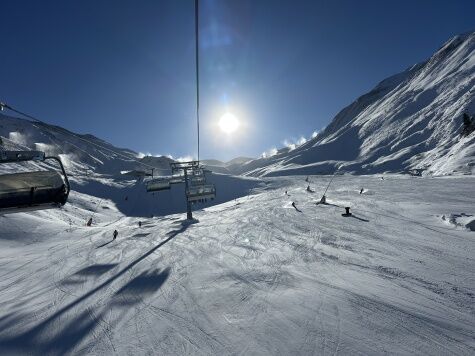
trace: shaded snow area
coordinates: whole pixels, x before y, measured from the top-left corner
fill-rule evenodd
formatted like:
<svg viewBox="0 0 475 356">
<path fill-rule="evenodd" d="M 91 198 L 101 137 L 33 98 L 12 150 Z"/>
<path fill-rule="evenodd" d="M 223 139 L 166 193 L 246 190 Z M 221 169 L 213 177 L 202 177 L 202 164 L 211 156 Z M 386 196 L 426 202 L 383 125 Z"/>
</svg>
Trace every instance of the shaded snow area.
<svg viewBox="0 0 475 356">
<path fill-rule="evenodd" d="M 151 193 L 147 193 L 143 182 L 139 180 L 119 180 L 108 177 L 102 177 L 97 175 L 91 178 L 73 179 L 72 187 L 75 191 L 86 195 L 90 195 L 101 198 L 91 210 L 94 212 L 111 208 L 116 209 L 125 215 L 129 216 L 142 217 L 161 216 L 186 211 L 185 189 L 184 184 L 173 184 L 170 190 Z M 254 178 L 238 177 L 228 175 L 211 173 L 206 175 L 207 182 L 215 184 L 217 195 L 215 199 L 202 204 L 198 204 L 196 208 L 202 208 L 221 203 L 246 195 L 253 189 L 263 184 L 262 182 Z M 76 195 L 73 191 L 72 198 L 74 202 Z M 99 214 L 96 218 L 101 219 Z"/>
<path fill-rule="evenodd" d="M 307 184 L 302 177 L 266 178 L 253 188 L 251 194 L 194 212 L 195 221 L 186 224 L 183 213 L 152 218 L 132 217 L 111 200 L 73 191 L 70 202 L 62 209 L 0 216 L 0 355 L 36 354 L 41 355 L 85 354 L 98 355 L 204 355 L 259 354 L 285 355 L 384 354 L 474 355 L 475 351 L 475 233 L 465 226 L 475 216 L 474 177 L 423 178 L 393 175 L 357 176 L 336 176 L 327 193 L 328 205 L 316 205 L 331 177 L 310 177 L 311 194 L 306 191 Z M 83 226 L 91 211 L 95 214 L 93 227 Z M 352 217 L 342 217 L 345 205 L 351 207 Z M 112 242 L 113 229 L 120 233 Z"/>
</svg>

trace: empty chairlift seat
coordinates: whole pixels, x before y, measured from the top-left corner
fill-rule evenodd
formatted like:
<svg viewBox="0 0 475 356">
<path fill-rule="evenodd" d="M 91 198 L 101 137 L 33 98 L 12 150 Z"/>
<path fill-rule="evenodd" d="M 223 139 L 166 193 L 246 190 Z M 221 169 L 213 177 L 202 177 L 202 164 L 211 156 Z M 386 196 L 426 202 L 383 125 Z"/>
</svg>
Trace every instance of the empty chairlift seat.
<svg viewBox="0 0 475 356">
<path fill-rule="evenodd" d="M 194 176 L 190 178 L 190 181 L 192 185 L 203 185 L 205 182 L 205 177 L 203 176 Z"/>
<path fill-rule="evenodd" d="M 188 189 L 186 193 L 188 201 L 192 202 L 197 201 L 209 199 L 214 199 L 216 196 L 216 190 L 214 185 L 212 184 L 207 184 L 209 185 L 204 185 L 192 186 L 188 187 Z"/>
<path fill-rule="evenodd" d="M 146 184 L 146 188 L 147 192 L 152 192 L 171 189 L 170 188 L 170 180 L 161 178 L 159 179 L 155 179 L 151 180 Z"/>
<path fill-rule="evenodd" d="M 66 203 L 70 189 L 69 182 L 61 162 L 58 157 L 45 157 L 44 153 L 32 151 L 32 152 L 27 151 L 9 152 L 4 151 L 0 156 L 0 163 L 6 163 L 32 161 L 43 161 L 48 159 L 52 159 L 59 162 L 63 175 L 55 171 L 38 171 L 7 174 L 0 175 L 0 214 L 7 213 L 58 207 Z"/>
<path fill-rule="evenodd" d="M 182 175 L 175 175 L 170 177 L 170 184 L 175 184 L 184 183 L 185 181 L 184 176 Z"/>
<path fill-rule="evenodd" d="M 52 171 L 39 171 L 35 172 L 30 172 L 9 174 L 0 176 L 0 209 L 6 209 L 19 210 L 26 207 L 39 207 L 43 205 L 65 205 L 67 198 L 67 188 L 62 176 L 56 172 Z"/>
</svg>

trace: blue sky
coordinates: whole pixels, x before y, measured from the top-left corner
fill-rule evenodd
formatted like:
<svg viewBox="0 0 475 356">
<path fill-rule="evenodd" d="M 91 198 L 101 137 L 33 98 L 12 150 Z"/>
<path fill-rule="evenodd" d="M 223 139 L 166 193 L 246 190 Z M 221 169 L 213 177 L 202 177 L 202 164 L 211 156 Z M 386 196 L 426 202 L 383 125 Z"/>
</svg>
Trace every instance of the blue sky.
<svg viewBox="0 0 475 356">
<path fill-rule="evenodd" d="M 399 0 L 322 1 L 284 0 L 201 0 L 200 16 L 201 134 L 201 157 L 227 160 L 239 155 L 256 156 L 273 147 L 281 147 L 284 140 L 294 141 L 326 126 L 337 112 L 385 78 L 427 58 L 453 35 L 475 29 L 475 1 Z M 49 122 L 80 133 L 91 133 L 116 145 L 151 154 L 170 154 L 175 157 L 196 155 L 194 36 L 194 0 L 146 1 L 101 0 L 61 1 L 1 0 L 0 100 Z M 235 134 L 225 135 L 215 127 L 219 119 L 228 110 L 242 121 Z"/>
</svg>

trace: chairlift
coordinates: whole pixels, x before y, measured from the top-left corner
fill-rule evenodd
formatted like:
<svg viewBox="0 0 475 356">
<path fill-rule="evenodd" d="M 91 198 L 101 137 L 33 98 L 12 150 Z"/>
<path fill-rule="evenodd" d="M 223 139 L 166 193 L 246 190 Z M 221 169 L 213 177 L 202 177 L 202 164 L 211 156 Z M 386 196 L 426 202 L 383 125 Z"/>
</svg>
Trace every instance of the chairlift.
<svg viewBox="0 0 475 356">
<path fill-rule="evenodd" d="M 183 172 L 184 170 L 195 169 L 199 168 L 199 161 L 190 161 L 188 162 L 174 162 L 170 163 L 170 164 L 172 171 L 173 174 Z"/>
<path fill-rule="evenodd" d="M 165 178 L 159 178 L 157 179 L 149 180 L 146 186 L 146 191 L 148 192 L 152 192 L 164 190 L 168 190 L 171 188 L 170 184 L 170 180 Z"/>
<path fill-rule="evenodd" d="M 171 176 L 170 180 L 169 178 L 170 184 L 175 184 L 184 183 L 185 181 L 185 179 L 183 175 L 173 175 L 175 176 Z"/>
<path fill-rule="evenodd" d="M 203 185 L 205 182 L 206 181 L 204 176 L 195 176 L 190 178 L 191 185 Z"/>
<path fill-rule="evenodd" d="M 206 184 L 208 185 L 189 186 L 186 192 L 187 200 L 190 202 L 202 202 L 206 199 L 214 199 L 216 196 L 216 190 L 214 184 Z"/>
<path fill-rule="evenodd" d="M 191 175 L 195 177 L 203 177 L 204 175 L 203 169 L 201 168 L 195 168 L 197 169 L 193 169 L 191 173 L 192 173 Z"/>
<path fill-rule="evenodd" d="M 187 204 L 187 219 L 192 220 L 192 213 L 191 206 L 200 201 L 203 202 L 209 199 L 214 199 L 216 195 L 216 190 L 213 184 L 205 184 L 206 181 L 205 172 L 201 166 L 199 160 L 200 156 L 199 121 L 199 67 L 198 61 L 199 57 L 199 38 L 198 34 L 199 24 L 198 26 L 199 14 L 198 7 L 199 1 L 195 0 L 195 46 L 196 80 L 197 100 L 196 104 L 197 132 L 197 142 L 198 146 L 197 155 L 198 160 L 186 162 L 174 162 L 170 163 L 173 176 L 178 175 L 182 175 L 184 179 L 179 181 L 185 183 L 185 193 Z M 168 188 L 174 178 L 170 178 L 167 182 L 160 182 L 161 185 Z M 194 178 L 196 182 L 192 182 Z"/>
<path fill-rule="evenodd" d="M 0 214 L 37 210 L 60 207 L 66 203 L 70 190 L 70 186 L 68 178 L 61 161 L 58 157 L 50 156 L 45 156 L 45 153 L 40 151 L 0 151 L 0 164 L 25 162 L 32 161 L 43 162 L 47 160 L 53 160 L 59 163 L 62 175 L 56 171 L 40 171 L 0 174 Z"/>
</svg>

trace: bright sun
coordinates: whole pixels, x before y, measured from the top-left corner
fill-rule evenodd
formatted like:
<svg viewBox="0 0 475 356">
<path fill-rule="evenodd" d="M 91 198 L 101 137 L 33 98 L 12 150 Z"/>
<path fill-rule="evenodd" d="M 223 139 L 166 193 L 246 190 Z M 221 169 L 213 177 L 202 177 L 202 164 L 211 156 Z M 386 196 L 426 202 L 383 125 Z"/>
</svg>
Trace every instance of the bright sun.
<svg viewBox="0 0 475 356">
<path fill-rule="evenodd" d="M 228 112 L 227 112 L 220 118 L 219 122 L 219 126 L 222 131 L 228 134 L 232 133 L 237 130 L 240 124 L 239 121 L 236 116 Z"/>
</svg>

